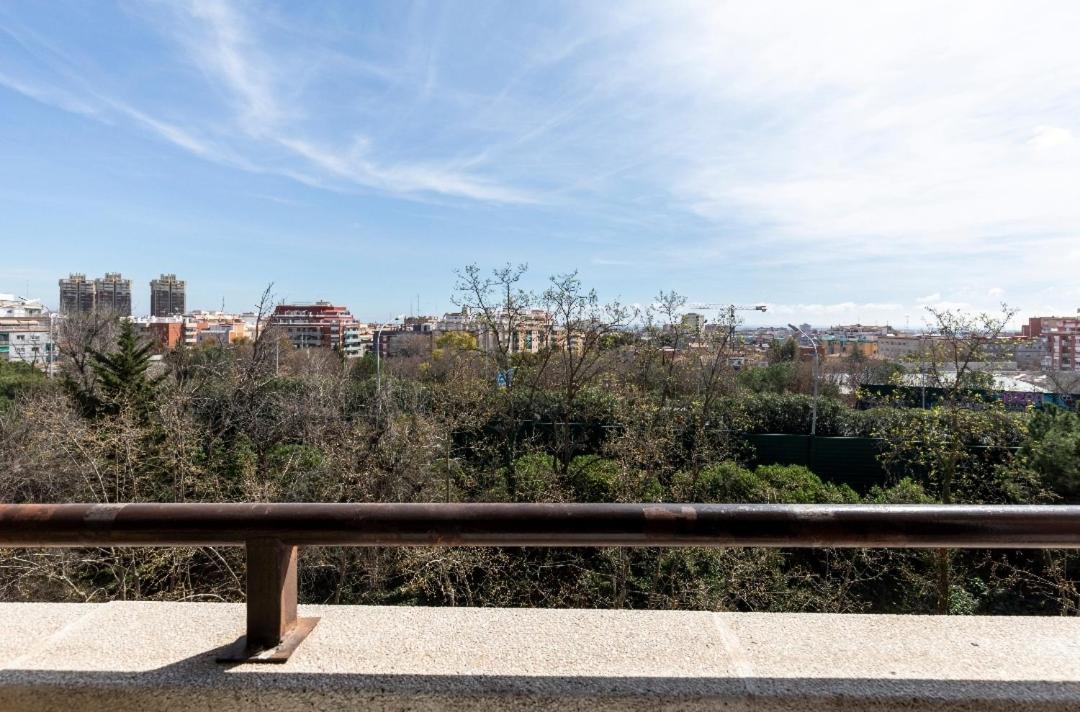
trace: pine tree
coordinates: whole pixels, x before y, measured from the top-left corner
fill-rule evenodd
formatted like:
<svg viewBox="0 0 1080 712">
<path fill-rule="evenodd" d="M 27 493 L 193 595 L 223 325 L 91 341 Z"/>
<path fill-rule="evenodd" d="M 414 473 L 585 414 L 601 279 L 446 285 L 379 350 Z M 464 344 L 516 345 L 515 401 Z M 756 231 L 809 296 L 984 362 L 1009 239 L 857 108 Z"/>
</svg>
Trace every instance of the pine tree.
<svg viewBox="0 0 1080 712">
<path fill-rule="evenodd" d="M 97 415 L 116 414 L 128 406 L 144 414 L 153 401 L 161 378 L 151 378 L 148 374 L 152 344 L 140 342 L 130 321 L 121 322 L 116 351 L 109 353 L 91 351 L 91 366 L 96 376 L 96 386 L 93 393 L 81 393 L 79 399 L 86 409 Z"/>
</svg>

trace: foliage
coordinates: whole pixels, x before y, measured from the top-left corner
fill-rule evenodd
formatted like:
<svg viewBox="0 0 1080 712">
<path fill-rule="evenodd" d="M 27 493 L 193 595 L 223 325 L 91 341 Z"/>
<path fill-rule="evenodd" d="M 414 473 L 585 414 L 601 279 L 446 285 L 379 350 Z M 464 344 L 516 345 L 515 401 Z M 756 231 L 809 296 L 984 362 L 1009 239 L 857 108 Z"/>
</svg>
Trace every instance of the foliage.
<svg viewBox="0 0 1080 712">
<path fill-rule="evenodd" d="M 798 343 L 794 337 L 789 337 L 782 341 L 774 341 L 768 345 L 767 360 L 770 366 L 797 361 L 799 353 Z"/>
<path fill-rule="evenodd" d="M 822 482 L 814 473 L 802 466 L 780 465 L 762 465 L 751 471 L 732 462 L 724 462 L 706 468 L 696 478 L 688 473 L 680 473 L 675 482 L 675 489 L 686 501 L 709 502 L 784 503 L 799 504 L 822 503 L 854 503 L 860 498 L 849 486 Z"/>
<path fill-rule="evenodd" d="M 888 477 L 862 496 L 802 466 L 754 463 L 743 434 L 808 433 L 813 406 L 811 369 L 788 344 L 772 366 L 735 371 L 731 318 L 692 332 L 681 320 L 685 297 L 665 291 L 641 314 L 636 333 L 624 328 L 629 316 L 617 303 L 603 303 L 572 274 L 557 277 L 541 297 L 523 290 L 524 267 L 507 267 L 488 274 L 471 267 L 460 274 L 459 302 L 500 335 L 483 350 L 473 335 L 443 335 L 430 349 L 384 359 L 378 388 L 372 356 L 350 363 L 318 350 L 295 351 L 270 328 L 248 343 L 171 351 L 157 371 L 128 324 L 90 316 L 64 323 L 64 390 L 49 387 L 40 373 L 0 363 L 0 401 L 15 398 L 19 407 L 0 409 L 0 502 L 238 501 L 417 502 L 768 502 L 811 503 L 1035 502 L 1078 498 L 1078 416 L 1062 412 L 1012 414 L 964 395 L 963 383 L 931 411 L 888 402 L 865 412 L 847 406 L 828 382 L 816 404 L 818 435 L 879 437 Z M 940 558 L 925 551 L 645 549 L 325 549 L 304 552 L 301 593 L 308 602 L 831 611 L 995 613 L 1076 613 L 1078 602 L 1075 554 L 1068 552 L 956 552 L 947 559 L 949 578 L 942 589 Z M 105 600 L 112 597 L 241 599 L 242 555 L 232 550 L 100 550 L 3 553 L 0 593 L 6 599 Z M 580 346 L 561 349 L 554 326 L 546 349 L 516 354 L 505 337 L 506 319 L 526 320 L 532 306 L 543 303 L 557 312 L 559 329 L 578 333 Z M 856 358 L 835 362 L 856 383 L 875 366 Z M 512 368 L 514 378 L 500 386 L 497 373 Z"/>
<path fill-rule="evenodd" d="M 0 410 L 15 401 L 19 396 L 30 397 L 35 393 L 48 388 L 50 383 L 44 373 L 30 364 L 0 360 Z"/>
<path fill-rule="evenodd" d="M 68 385 L 78 403 L 89 416 L 116 415 L 126 408 L 133 408 L 139 411 L 145 411 L 154 399 L 160 379 L 148 376 L 153 345 L 148 342 L 140 343 L 131 321 L 121 321 L 115 352 L 90 351 L 90 366 L 96 378 L 92 386 L 86 387 L 73 380 L 68 380 Z"/>
<path fill-rule="evenodd" d="M 1055 407 L 1046 410 L 1034 412 L 1028 426 L 1028 437 L 1020 451 L 1026 467 L 1036 473 L 1046 487 L 1067 502 L 1080 502 L 1080 414 Z"/>
</svg>

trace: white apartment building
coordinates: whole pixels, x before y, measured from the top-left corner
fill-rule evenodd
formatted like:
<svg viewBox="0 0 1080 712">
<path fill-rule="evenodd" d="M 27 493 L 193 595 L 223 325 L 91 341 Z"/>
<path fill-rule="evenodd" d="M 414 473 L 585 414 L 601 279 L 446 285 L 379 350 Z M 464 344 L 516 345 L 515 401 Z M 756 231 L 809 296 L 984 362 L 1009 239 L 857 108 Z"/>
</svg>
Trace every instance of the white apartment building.
<svg viewBox="0 0 1080 712">
<path fill-rule="evenodd" d="M 47 371 L 55 361 L 57 354 L 51 321 L 52 317 L 40 300 L 23 298 L 10 294 L 0 294 L 0 360 L 30 364 Z"/>
<path fill-rule="evenodd" d="M 927 337 L 920 335 L 887 335 L 877 337 L 878 347 L 877 358 L 889 361 L 900 361 L 908 357 L 924 353 L 927 348 L 928 342 Z"/>
</svg>

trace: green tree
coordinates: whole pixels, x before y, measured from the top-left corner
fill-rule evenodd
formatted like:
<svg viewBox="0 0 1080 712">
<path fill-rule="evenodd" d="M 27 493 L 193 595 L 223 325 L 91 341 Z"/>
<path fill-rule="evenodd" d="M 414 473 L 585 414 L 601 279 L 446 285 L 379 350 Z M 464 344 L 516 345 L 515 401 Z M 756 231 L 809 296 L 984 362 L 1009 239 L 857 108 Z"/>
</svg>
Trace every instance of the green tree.
<svg viewBox="0 0 1080 712">
<path fill-rule="evenodd" d="M 1025 465 L 1036 472 L 1050 490 L 1068 502 L 1080 502 L 1080 414 L 1052 406 L 1049 410 L 1034 412 L 1029 425 L 1029 436 L 1021 450 L 1021 455 Z"/>
<path fill-rule="evenodd" d="M 798 352 L 798 346 L 796 341 L 793 337 L 789 337 L 783 341 L 773 341 L 769 346 L 766 358 L 769 364 L 773 364 L 789 362 L 793 362 L 797 360 Z"/>
<path fill-rule="evenodd" d="M 5 401 L 14 401 L 20 394 L 30 394 L 47 386 L 48 380 L 42 372 L 30 364 L 14 362 L 0 361 L 0 408 L 4 407 Z"/>
<path fill-rule="evenodd" d="M 971 499 L 972 491 L 964 487 L 980 480 L 978 465 L 986 460 L 975 455 L 973 445 L 1002 442 L 995 436 L 1008 431 L 1008 419 L 1000 410 L 1000 405 L 983 404 L 979 390 L 987 388 L 989 375 L 977 369 L 977 365 L 987 358 L 988 348 L 1000 335 L 1016 311 L 1003 304 L 1000 314 L 983 313 L 974 315 L 948 310 L 926 309 L 933 319 L 927 337 L 927 342 L 921 351 L 919 369 L 934 387 L 941 389 L 942 397 L 933 409 L 895 418 L 874 434 L 885 441 L 881 459 L 888 466 L 914 462 L 936 488 L 936 495 L 942 504 L 954 503 L 957 493 L 964 499 Z M 952 597 L 949 549 L 936 550 L 938 577 L 938 613 L 948 613 Z M 1003 447 L 998 454 L 1006 461 L 1011 455 Z M 972 409 L 973 405 L 986 409 L 985 418 L 982 412 Z"/>
<path fill-rule="evenodd" d="M 135 332 L 133 322 L 125 321 L 121 323 L 115 352 L 91 351 L 91 367 L 95 376 L 94 386 L 89 389 L 79 389 L 76 393 L 76 399 L 87 412 L 93 415 L 113 415 L 127 408 L 133 408 L 136 412 L 144 413 L 153 402 L 162 377 L 150 377 L 149 372 L 152 345 L 147 342 L 141 342 Z"/>
</svg>

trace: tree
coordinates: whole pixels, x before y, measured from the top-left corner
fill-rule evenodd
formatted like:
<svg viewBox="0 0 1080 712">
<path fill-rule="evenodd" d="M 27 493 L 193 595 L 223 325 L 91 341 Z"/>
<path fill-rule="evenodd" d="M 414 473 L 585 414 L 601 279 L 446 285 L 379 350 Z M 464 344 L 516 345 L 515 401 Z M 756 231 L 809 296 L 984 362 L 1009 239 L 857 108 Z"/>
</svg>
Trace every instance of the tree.
<svg viewBox="0 0 1080 712">
<path fill-rule="evenodd" d="M 108 353 L 93 351 L 91 355 L 91 366 L 97 378 L 97 391 L 88 396 L 99 414 L 115 414 L 127 407 L 133 407 L 136 411 L 144 412 L 152 402 L 162 377 L 153 378 L 148 375 L 153 345 L 148 342 L 141 342 L 135 333 L 133 322 L 126 320 L 121 323 L 115 352 Z"/>
<path fill-rule="evenodd" d="M 513 265 L 508 263 L 502 267 L 493 269 L 488 277 L 484 275 L 478 265 L 470 264 L 457 272 L 454 301 L 476 325 L 484 354 L 492 366 L 491 383 L 501 383 L 500 394 L 502 417 L 498 426 L 503 453 L 503 468 L 508 496 L 513 500 L 517 495 L 516 463 L 519 453 L 518 431 L 521 405 L 528 407 L 547 364 L 546 358 L 536 365 L 527 403 L 520 403 L 516 393 L 522 386 L 521 373 L 513 369 L 514 343 L 520 329 L 527 323 L 535 296 L 520 285 L 528 268 L 526 264 Z"/>
<path fill-rule="evenodd" d="M 487 344 L 484 349 L 500 372 L 510 368 L 513 338 L 519 327 L 527 320 L 534 298 L 531 293 L 521 288 L 520 283 L 528 268 L 526 264 L 512 265 L 508 263 L 502 267 L 492 270 L 490 276 L 485 277 L 477 264 L 469 264 L 457 273 L 456 293 L 454 300 L 476 323 Z"/>
<path fill-rule="evenodd" d="M 80 398 L 80 394 L 93 394 L 95 387 L 96 373 L 93 367 L 93 353 L 105 351 L 112 348 L 115 344 L 119 321 L 115 314 L 104 310 L 93 310 L 88 312 L 67 315 L 58 321 L 57 345 L 61 359 L 62 381 L 65 387 L 80 403 L 80 407 L 85 407 Z"/>
<path fill-rule="evenodd" d="M 557 460 L 561 473 L 565 474 L 574 455 L 573 427 L 570 423 L 575 416 L 575 407 L 583 390 L 595 381 L 600 371 L 600 364 L 605 355 L 610 353 L 605 347 L 610 337 L 629 325 L 631 310 L 617 302 L 601 304 L 595 290 L 585 290 L 576 272 L 551 276 L 549 286 L 543 295 L 543 303 L 551 314 L 549 343 L 554 350 L 554 357 L 561 387 L 559 416 L 563 422 L 555 425 L 559 445 Z"/>
<path fill-rule="evenodd" d="M 1016 312 L 1003 303 L 999 314 L 982 313 L 973 315 L 951 310 L 926 307 L 932 319 L 926 337 L 926 344 L 920 354 L 920 370 L 931 385 L 941 390 L 942 396 L 934 408 L 891 420 L 890 424 L 874 433 L 885 442 L 882 457 L 885 464 L 916 460 L 936 487 L 939 502 L 947 504 L 954 502 L 954 486 L 958 478 L 968 474 L 964 469 L 977 463 L 971 447 L 988 435 L 975 426 L 985 422 L 972 415 L 971 405 L 1000 409 L 1000 405 L 982 404 L 979 389 L 987 388 L 989 374 L 976 370 L 976 364 L 985 358 L 988 345 L 999 336 Z M 935 552 L 938 572 L 937 605 L 939 613 L 948 613 L 951 599 L 950 550 L 940 549 Z"/>
<path fill-rule="evenodd" d="M 770 365 L 797 361 L 799 353 L 798 343 L 794 338 L 789 336 L 786 340 L 782 341 L 774 340 L 769 345 L 766 357 L 767 361 Z"/>
<path fill-rule="evenodd" d="M 1034 412 L 1029 425 L 1029 436 L 1021 450 L 1021 456 L 1027 466 L 1034 470 L 1043 480 L 1050 490 L 1068 502 L 1080 502 L 1080 414 L 1052 406 L 1045 410 Z"/>
<path fill-rule="evenodd" d="M 475 351 L 478 349 L 478 341 L 475 335 L 466 331 L 452 331 L 440 335 L 435 341 L 435 345 L 434 356 L 437 358 L 462 352 Z"/>
<path fill-rule="evenodd" d="M 13 401 L 22 394 L 28 394 L 47 387 L 49 381 L 44 373 L 30 364 L 0 360 L 0 409 L 6 401 Z"/>
</svg>

